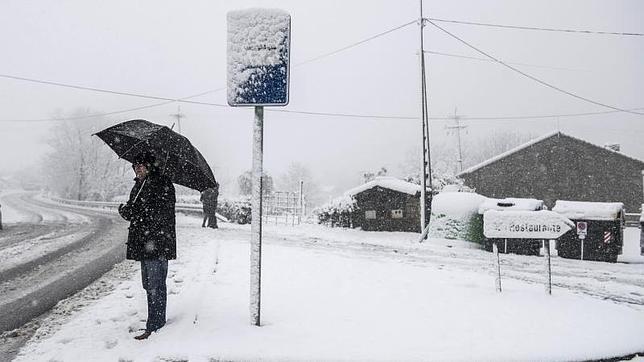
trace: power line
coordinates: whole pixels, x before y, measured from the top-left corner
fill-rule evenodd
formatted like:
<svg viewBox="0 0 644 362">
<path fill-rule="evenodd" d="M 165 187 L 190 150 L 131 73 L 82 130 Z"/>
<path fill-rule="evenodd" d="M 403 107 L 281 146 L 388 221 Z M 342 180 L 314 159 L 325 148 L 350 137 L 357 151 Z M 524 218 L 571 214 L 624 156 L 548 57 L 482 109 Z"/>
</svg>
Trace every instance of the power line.
<svg viewBox="0 0 644 362">
<path fill-rule="evenodd" d="M 176 102 L 180 102 L 208 106 L 223 107 L 227 108 L 227 105 L 217 103 L 190 101 L 188 99 L 193 98 L 224 89 L 220 88 L 203 92 L 192 96 L 181 98 L 171 98 L 132 93 L 121 92 L 66 84 L 55 82 L 43 81 L 20 77 L 8 76 L 13 78 L 17 78 L 21 80 L 54 85 L 64 87 L 70 87 L 80 89 L 86 88 L 97 91 L 125 95 L 130 95 L 142 98 L 157 99 L 167 100 L 165 102 L 144 106 L 118 111 L 91 115 L 52 119 L 22 120 L 0 120 L 2 122 L 29 121 L 59 121 L 81 119 L 115 114 L 155 107 Z M 641 114 L 633 110 L 639 110 L 644 108 L 636 108 L 629 110 L 624 110 L 613 107 L 614 111 L 592 112 L 565 114 L 543 115 L 517 116 L 468 117 L 462 117 L 463 120 L 507 120 L 532 119 L 597 115 L 623 112 Z M 321 116 L 384 119 L 415 120 L 419 118 L 414 116 L 363 114 L 326 112 L 302 111 L 283 109 L 267 109 L 267 111 L 272 112 L 292 113 L 299 114 Z M 450 116 L 437 116 L 428 118 L 431 120 L 449 120 L 454 118 Z M 492 59 L 505 65 L 505 64 L 493 58 Z M 6 76 L 1 74 L 0 77 Z"/>
<path fill-rule="evenodd" d="M 440 52 L 437 51 L 425 50 L 425 53 L 443 56 L 461 58 L 489 62 L 494 62 L 492 59 L 469 56 Z M 568 68 L 547 66 L 524 63 L 512 62 L 505 62 L 508 64 L 512 64 L 533 67 L 541 68 L 558 70 L 575 71 L 581 71 L 577 69 Z"/>
<path fill-rule="evenodd" d="M 144 106 L 115 111 L 84 116 L 82 117 L 70 117 L 54 119 L 49 118 L 45 119 L 4 120 L 0 120 L 0 122 L 16 122 L 20 121 L 27 122 L 40 122 L 59 121 L 80 119 L 98 117 L 123 113 L 161 106 L 176 102 L 180 102 L 205 105 L 215 105 L 202 102 L 190 102 L 186 100 L 207 94 L 225 90 L 225 87 L 210 90 L 194 95 L 177 99 L 144 95 L 127 92 L 114 91 L 110 90 L 91 87 L 80 86 L 56 82 L 39 80 L 11 75 L 0 74 L 0 77 L 11 79 L 50 85 L 90 91 L 136 97 L 151 99 L 166 100 L 165 102 L 157 103 Z M 416 19 L 388 30 L 369 37 L 336 50 L 316 57 L 294 65 L 294 68 L 316 61 L 349 49 L 403 28 L 416 22 Z M 391 117 L 381 117 L 385 119 Z M 226 106 L 224 105 L 216 105 L 218 106 Z"/>
<path fill-rule="evenodd" d="M 313 58 L 302 62 L 295 65 L 294 67 L 297 67 L 303 65 L 325 58 L 336 54 L 345 50 L 349 49 L 367 42 L 408 26 L 419 21 L 417 20 L 413 20 L 411 21 L 393 28 L 362 40 L 351 44 L 336 50 Z"/>
<path fill-rule="evenodd" d="M 182 98 L 170 98 L 96 88 L 34 79 L 9 75 L 0 74 L 0 77 L 43 84 L 114 94 L 128 96 L 151 99 L 164 100 L 164 102 L 116 111 L 91 115 L 51 119 L 11 120 L 0 120 L 0 122 L 15 122 L 20 121 L 24 122 L 59 121 L 89 118 L 111 115 L 156 107 L 177 102 L 200 105 L 222 107 L 228 107 L 227 105 L 207 102 L 188 101 L 189 99 L 224 90 L 223 87 Z M 614 109 L 614 111 L 578 113 L 570 114 L 550 115 L 516 116 L 470 117 L 462 117 L 463 120 L 508 120 L 531 119 L 595 115 L 624 112 L 642 115 L 638 112 L 632 112 L 643 108 L 628 110 L 610 106 L 584 98 L 550 85 L 516 69 L 478 49 L 468 43 L 428 20 L 431 24 L 480 53 L 486 56 L 492 61 L 499 63 L 532 79 L 547 86 L 572 96 L 595 104 Z M 320 116 L 383 119 L 415 120 L 419 117 L 394 115 L 358 114 L 326 112 L 302 111 L 279 109 L 267 109 L 267 111 Z M 414 20 L 339 49 L 294 65 L 297 67 L 338 53 L 403 28 L 416 22 Z M 429 53 L 462 57 L 480 60 L 488 60 L 488 59 L 460 56 L 452 54 L 427 51 Z M 449 120 L 454 118 L 447 116 L 428 117 L 431 120 Z"/>
<path fill-rule="evenodd" d="M 573 93 L 541 80 L 514 67 L 500 60 L 472 45 L 464 40 L 436 24 L 432 21 L 428 20 L 429 23 L 470 48 L 480 53 L 502 65 L 530 79 L 550 88 L 586 102 L 619 111 L 629 113 L 640 115 L 644 115 L 644 113 L 636 112 L 602 103 Z"/>
<path fill-rule="evenodd" d="M 182 98 L 171 98 L 158 96 L 146 95 L 136 93 L 110 90 L 92 87 L 82 86 L 72 84 L 57 82 L 36 79 L 16 76 L 4 74 L 0 74 L 0 77 L 9 79 L 25 81 L 34 83 L 50 85 L 68 88 L 91 91 L 102 93 L 104 93 L 150 99 L 196 104 L 206 104 L 208 103 L 187 100 L 187 99 L 213 92 L 213 90 L 201 93 L 198 95 Z M 215 104 L 207 104 L 211 106 Z"/>
<path fill-rule="evenodd" d="M 546 31 L 553 32 L 579 33 L 588 34 L 614 35 L 627 36 L 644 36 L 644 33 L 620 32 L 596 31 L 586 30 L 564 29 L 537 27 L 522 26 L 506 25 L 486 23 L 454 20 L 443 19 L 433 18 L 426 18 L 431 21 L 450 23 L 481 26 L 504 28 L 526 30 Z"/>
</svg>

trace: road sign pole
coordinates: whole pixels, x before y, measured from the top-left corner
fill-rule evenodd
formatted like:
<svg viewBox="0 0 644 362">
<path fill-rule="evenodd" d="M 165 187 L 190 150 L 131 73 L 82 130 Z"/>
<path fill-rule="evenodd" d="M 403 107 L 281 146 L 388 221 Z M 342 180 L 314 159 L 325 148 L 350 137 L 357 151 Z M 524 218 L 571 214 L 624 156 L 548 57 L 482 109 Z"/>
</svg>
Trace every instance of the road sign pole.
<svg viewBox="0 0 644 362">
<path fill-rule="evenodd" d="M 552 293 L 551 274 L 551 269 L 550 246 L 550 240 L 546 239 L 545 241 L 544 239 L 544 249 L 546 276 L 546 293 L 549 295 L 553 294 Z"/>
<path fill-rule="evenodd" d="M 251 323 L 260 327 L 261 284 L 261 260 L 262 238 L 262 183 L 263 161 L 263 115 L 264 111 L 262 106 L 256 106 L 254 114 L 253 160 L 252 165 L 252 192 L 251 229 L 250 262 L 250 313 Z"/>
<path fill-rule="evenodd" d="M 495 264 L 495 278 L 496 288 L 498 292 L 502 292 L 501 285 L 501 279 L 500 264 L 500 260 L 498 248 L 497 243 L 495 240 L 493 244 L 493 249 Z"/>
<path fill-rule="evenodd" d="M 583 260 L 584 260 L 584 239 L 585 239 L 584 237 L 580 237 L 581 243 L 581 254 L 580 259 Z"/>
</svg>

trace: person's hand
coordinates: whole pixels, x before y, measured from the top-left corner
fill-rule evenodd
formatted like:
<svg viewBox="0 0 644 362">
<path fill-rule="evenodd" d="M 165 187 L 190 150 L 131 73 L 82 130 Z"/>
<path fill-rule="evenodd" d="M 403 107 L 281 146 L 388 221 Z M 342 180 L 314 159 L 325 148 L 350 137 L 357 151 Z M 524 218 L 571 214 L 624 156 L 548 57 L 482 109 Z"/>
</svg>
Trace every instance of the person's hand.
<svg viewBox="0 0 644 362">
<path fill-rule="evenodd" d="M 131 206 L 128 204 L 123 204 L 121 203 L 118 208 L 118 211 L 122 218 L 123 218 L 128 221 L 130 221 L 132 217 L 132 213 Z"/>
</svg>

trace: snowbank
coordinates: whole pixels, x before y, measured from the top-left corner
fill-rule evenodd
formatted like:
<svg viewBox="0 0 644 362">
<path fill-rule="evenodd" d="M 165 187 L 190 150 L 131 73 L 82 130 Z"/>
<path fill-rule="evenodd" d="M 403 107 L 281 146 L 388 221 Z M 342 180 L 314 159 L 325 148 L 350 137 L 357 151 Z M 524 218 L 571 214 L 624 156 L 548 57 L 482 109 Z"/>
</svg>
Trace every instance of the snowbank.
<svg viewBox="0 0 644 362">
<path fill-rule="evenodd" d="M 107 296 L 76 313 L 55 333 L 39 336 L 23 349 L 16 361 L 91 361 L 244 360 L 580 360 L 627 354 L 643 349 L 644 315 L 641 310 L 556 289 L 552 296 L 547 296 L 539 285 L 504 279 L 504 293 L 495 293 L 492 275 L 473 271 L 446 270 L 440 263 L 422 263 L 355 253 L 270 243 L 264 245 L 262 328 L 250 325 L 248 313 L 249 269 L 248 227 L 224 224 L 217 230 L 202 230 L 197 219 L 179 218 L 179 260 L 170 263 L 168 325 L 142 343 L 131 338 L 145 324 L 145 298 L 136 272 Z M 365 233 L 349 233 L 357 244 Z"/>
<path fill-rule="evenodd" d="M 430 238 L 466 240 L 472 242 L 480 242 L 484 239 L 482 219 L 478 212 L 480 205 L 487 199 L 479 194 L 467 192 L 442 192 L 433 197 L 431 208 L 431 215 L 428 235 Z"/>
</svg>

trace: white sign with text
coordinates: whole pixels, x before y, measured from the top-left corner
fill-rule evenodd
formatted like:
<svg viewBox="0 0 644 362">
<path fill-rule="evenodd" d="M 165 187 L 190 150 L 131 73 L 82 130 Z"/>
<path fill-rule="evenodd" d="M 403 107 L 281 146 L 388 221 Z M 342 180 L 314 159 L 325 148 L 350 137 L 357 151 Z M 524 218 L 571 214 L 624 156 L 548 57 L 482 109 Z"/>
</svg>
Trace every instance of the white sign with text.
<svg viewBox="0 0 644 362">
<path fill-rule="evenodd" d="M 484 223 L 484 235 L 488 238 L 536 239 L 555 239 L 576 227 L 573 222 L 559 214 L 552 211 L 545 210 L 533 211 L 503 211 L 489 210 L 484 213 L 483 219 Z"/>
</svg>

